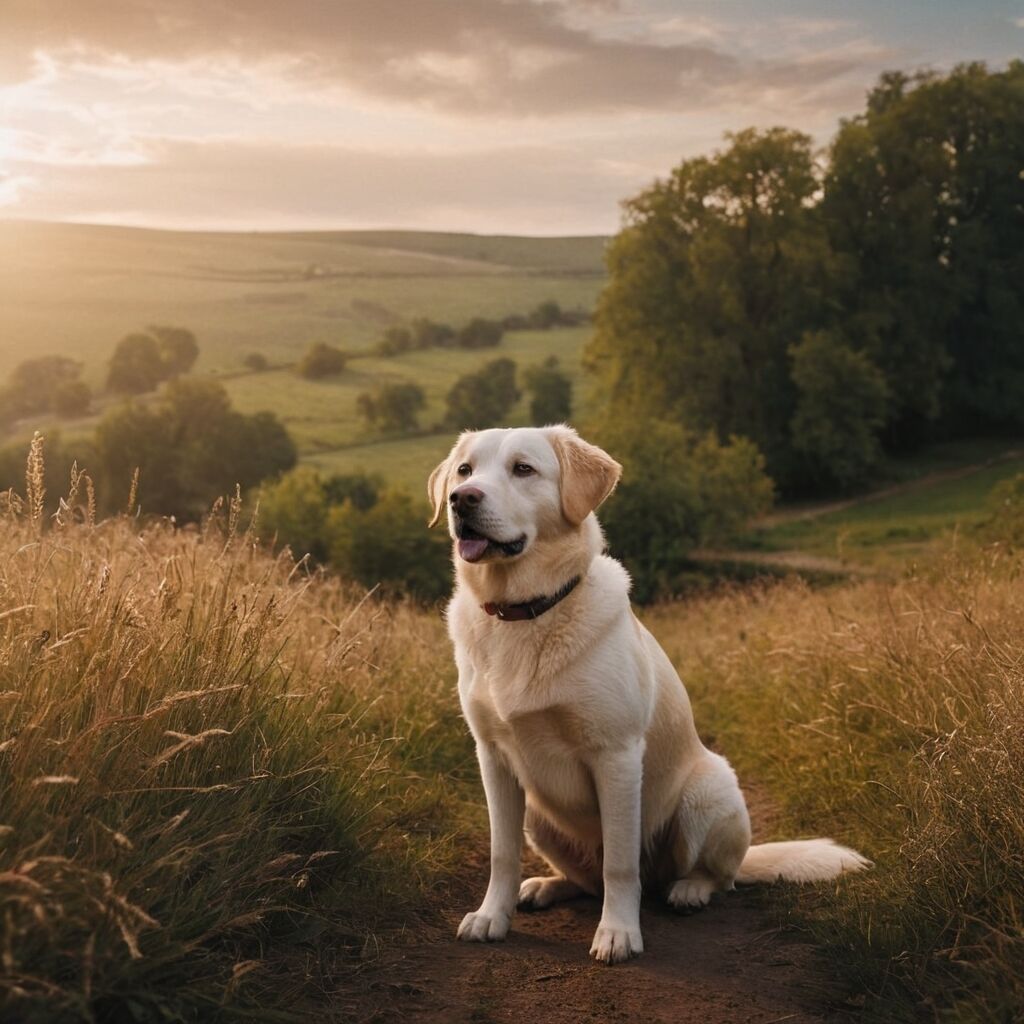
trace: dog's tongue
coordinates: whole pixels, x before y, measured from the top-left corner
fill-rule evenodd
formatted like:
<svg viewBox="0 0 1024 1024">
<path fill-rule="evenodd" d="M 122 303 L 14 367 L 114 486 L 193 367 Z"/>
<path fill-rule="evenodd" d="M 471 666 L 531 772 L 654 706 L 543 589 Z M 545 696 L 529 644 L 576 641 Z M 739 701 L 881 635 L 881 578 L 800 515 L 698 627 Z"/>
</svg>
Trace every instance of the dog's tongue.
<svg viewBox="0 0 1024 1024">
<path fill-rule="evenodd" d="M 474 562 L 480 559 L 484 554 L 489 544 L 488 540 L 484 538 L 477 538 L 473 539 L 460 539 L 458 542 L 458 552 L 461 558 L 469 562 Z"/>
</svg>

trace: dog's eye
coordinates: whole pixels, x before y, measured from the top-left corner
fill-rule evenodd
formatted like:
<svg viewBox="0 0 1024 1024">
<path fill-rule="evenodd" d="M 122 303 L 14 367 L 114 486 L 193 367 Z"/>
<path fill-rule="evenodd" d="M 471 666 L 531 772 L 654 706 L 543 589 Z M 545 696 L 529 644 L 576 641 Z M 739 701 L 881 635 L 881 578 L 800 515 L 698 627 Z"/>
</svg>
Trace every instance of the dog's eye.
<svg viewBox="0 0 1024 1024">
<path fill-rule="evenodd" d="M 467 463 L 463 463 L 458 467 L 457 472 L 459 476 L 464 477 L 469 476 L 472 472 L 472 467 Z"/>
<path fill-rule="evenodd" d="M 515 476 L 522 477 L 526 477 L 532 475 L 535 471 L 533 467 L 525 463 L 518 462 L 513 465 L 513 472 Z"/>
</svg>

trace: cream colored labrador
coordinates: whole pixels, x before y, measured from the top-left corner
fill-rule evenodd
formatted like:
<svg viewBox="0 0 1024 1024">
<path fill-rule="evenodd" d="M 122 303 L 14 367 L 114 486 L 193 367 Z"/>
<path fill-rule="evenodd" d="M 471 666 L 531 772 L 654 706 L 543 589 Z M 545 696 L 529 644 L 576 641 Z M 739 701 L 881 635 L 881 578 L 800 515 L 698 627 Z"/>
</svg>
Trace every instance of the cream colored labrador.
<svg viewBox="0 0 1024 1024">
<path fill-rule="evenodd" d="M 470 941 L 504 940 L 517 904 L 541 908 L 582 893 L 603 894 L 603 911 L 590 954 L 609 964 L 643 952 L 639 915 L 641 884 L 660 890 L 674 908 L 697 908 L 736 882 L 820 881 L 869 865 L 858 853 L 826 839 L 750 845 L 750 819 L 734 773 L 726 759 L 706 749 L 698 738 L 686 690 L 665 653 L 630 610 L 628 576 L 621 564 L 603 553 L 604 539 L 594 511 L 616 486 L 622 468 L 606 452 L 581 440 L 570 427 L 498 429 L 464 433 L 430 478 L 428 488 L 434 507 L 433 526 L 446 513 L 455 546 L 456 588 L 447 615 L 457 663 L 461 704 L 475 740 L 488 808 L 491 837 L 491 876 L 481 907 L 464 917 L 457 936 Z M 531 845 L 551 866 L 551 875 L 520 880 L 523 828 Z"/>
</svg>

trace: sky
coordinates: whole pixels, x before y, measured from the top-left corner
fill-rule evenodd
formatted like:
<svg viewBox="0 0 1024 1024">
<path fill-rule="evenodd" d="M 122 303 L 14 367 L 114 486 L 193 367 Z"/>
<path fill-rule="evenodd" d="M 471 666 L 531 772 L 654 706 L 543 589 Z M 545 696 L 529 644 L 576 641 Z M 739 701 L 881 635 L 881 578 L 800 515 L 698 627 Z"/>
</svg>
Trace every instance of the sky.
<svg viewBox="0 0 1024 1024">
<path fill-rule="evenodd" d="M 945 69 L 964 60 L 985 60 L 995 67 L 1024 54 L 1024 0 L 362 0 L 0 0 L 0 217 L 201 229 L 261 230 L 405 227 L 420 229 L 549 235 L 607 233 L 617 229 L 620 203 L 685 158 L 719 148 L 726 131 L 783 124 L 806 132 L 823 145 L 843 118 L 861 111 L 865 93 L 883 69 Z"/>
</svg>

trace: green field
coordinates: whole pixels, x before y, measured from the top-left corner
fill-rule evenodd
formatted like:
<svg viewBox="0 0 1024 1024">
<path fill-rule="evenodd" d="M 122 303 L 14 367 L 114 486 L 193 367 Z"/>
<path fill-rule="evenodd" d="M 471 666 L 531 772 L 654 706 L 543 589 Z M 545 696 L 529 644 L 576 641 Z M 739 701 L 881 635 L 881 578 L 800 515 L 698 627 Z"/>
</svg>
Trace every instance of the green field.
<svg viewBox="0 0 1024 1024">
<path fill-rule="evenodd" d="M 507 333 L 497 350 L 432 350 L 384 360 L 369 353 L 385 328 L 421 316 L 458 326 L 475 316 L 495 317 L 524 312 L 551 298 L 567 310 L 591 311 L 604 280 L 603 237 L 541 238 L 410 232 L 204 233 L 0 221 L 0 380 L 27 355 L 61 354 L 81 360 L 85 379 L 99 393 L 109 357 L 120 337 L 156 322 L 186 327 L 196 333 L 201 351 L 194 373 L 219 377 L 241 411 L 274 410 L 296 439 L 302 459 L 334 472 L 371 467 L 418 491 L 425 471 L 420 454 L 444 450 L 446 435 L 397 441 L 371 436 L 354 411 L 357 395 L 387 381 L 413 381 L 423 386 L 429 402 L 419 421 L 427 432 L 442 419 L 445 394 L 456 378 L 499 356 L 510 356 L 522 369 L 555 353 L 574 381 L 577 404 L 585 402 L 578 358 L 589 332 L 585 327 Z M 305 381 L 290 368 L 311 342 L 334 344 L 354 355 L 344 373 L 327 381 Z M 114 399 L 97 393 L 92 416 L 60 425 L 65 436 L 88 432 Z M 243 359 L 255 351 L 265 356 L 273 369 L 258 375 L 244 370 Z M 46 418 L 16 425 L 14 439 L 54 425 Z M 525 400 L 512 418 L 525 423 Z"/>
<path fill-rule="evenodd" d="M 894 465 L 892 475 L 901 481 L 893 486 L 846 503 L 822 506 L 820 513 L 794 506 L 750 530 L 739 545 L 746 550 L 769 552 L 798 552 L 876 569 L 897 568 L 913 562 L 938 544 L 951 544 L 957 532 L 972 533 L 987 518 L 987 499 L 993 487 L 1003 479 L 1024 472 L 1024 451 L 1006 441 L 937 446 L 918 458 Z"/>
</svg>

